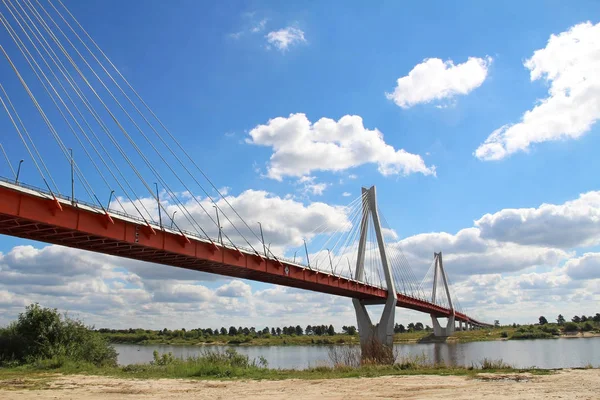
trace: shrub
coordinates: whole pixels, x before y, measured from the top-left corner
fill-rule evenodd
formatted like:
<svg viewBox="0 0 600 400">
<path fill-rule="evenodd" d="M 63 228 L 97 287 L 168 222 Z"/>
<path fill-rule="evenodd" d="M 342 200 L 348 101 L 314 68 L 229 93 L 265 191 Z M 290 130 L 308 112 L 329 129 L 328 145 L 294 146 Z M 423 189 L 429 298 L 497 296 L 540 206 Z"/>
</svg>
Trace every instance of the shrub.
<svg viewBox="0 0 600 400">
<path fill-rule="evenodd" d="M 579 330 L 579 326 L 576 323 L 572 322 L 566 322 L 563 329 L 564 329 L 565 332 L 576 332 Z"/>
<path fill-rule="evenodd" d="M 35 303 L 25 308 L 25 312 L 20 314 L 17 321 L 0 330 L 0 365 L 11 361 L 19 363 L 34 363 L 43 360 L 51 360 L 56 364 L 61 364 L 67 361 L 81 361 L 98 365 L 116 365 L 117 353 L 107 340 L 78 320 L 72 319 L 65 315 L 61 316 L 56 309 L 44 308 Z"/>
<path fill-rule="evenodd" d="M 560 334 L 559 330 L 556 326 L 546 325 L 545 325 L 540 329 L 544 332 L 549 333 L 553 335 L 557 336 Z"/>
<path fill-rule="evenodd" d="M 519 332 L 517 331 L 512 335 L 511 339 L 544 339 L 551 338 L 552 334 L 546 332 L 540 331 L 531 331 Z"/>
<path fill-rule="evenodd" d="M 588 321 L 583 325 L 582 330 L 586 332 L 592 331 L 594 328 L 592 324 Z"/>
<path fill-rule="evenodd" d="M 508 338 L 508 333 L 506 331 L 502 331 L 504 332 L 501 332 L 500 336 L 503 338 Z"/>
<path fill-rule="evenodd" d="M 492 370 L 505 369 L 509 369 L 513 368 L 511 365 L 504 363 L 502 359 L 497 360 L 493 360 L 486 358 L 484 358 L 481 362 L 481 369 L 484 370 Z"/>
</svg>

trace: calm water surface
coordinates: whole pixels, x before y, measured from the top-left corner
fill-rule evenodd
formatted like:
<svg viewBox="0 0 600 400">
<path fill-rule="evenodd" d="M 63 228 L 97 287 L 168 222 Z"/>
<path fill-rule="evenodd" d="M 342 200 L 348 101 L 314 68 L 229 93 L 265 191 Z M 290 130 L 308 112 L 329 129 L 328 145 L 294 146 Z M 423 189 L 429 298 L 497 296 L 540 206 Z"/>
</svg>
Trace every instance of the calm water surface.
<svg viewBox="0 0 600 400">
<path fill-rule="evenodd" d="M 486 358 L 495 360 L 500 359 L 509 364 L 518 368 L 534 367 L 543 368 L 558 368 L 581 367 L 590 364 L 596 367 L 600 366 L 600 336 L 591 338 L 566 338 L 547 340 L 496 341 L 464 343 L 395 344 L 397 351 L 403 356 L 425 356 L 430 361 L 469 366 Z M 320 365 L 329 364 L 328 350 L 331 346 L 232 346 L 240 353 L 247 355 L 251 358 L 266 357 L 270 368 L 292 368 L 301 369 Z M 128 345 L 114 345 L 119 354 L 119 364 L 146 363 L 152 361 L 154 349 L 160 352 L 171 352 L 179 358 L 201 354 L 205 349 L 224 350 L 228 346 L 206 346 Z"/>
</svg>

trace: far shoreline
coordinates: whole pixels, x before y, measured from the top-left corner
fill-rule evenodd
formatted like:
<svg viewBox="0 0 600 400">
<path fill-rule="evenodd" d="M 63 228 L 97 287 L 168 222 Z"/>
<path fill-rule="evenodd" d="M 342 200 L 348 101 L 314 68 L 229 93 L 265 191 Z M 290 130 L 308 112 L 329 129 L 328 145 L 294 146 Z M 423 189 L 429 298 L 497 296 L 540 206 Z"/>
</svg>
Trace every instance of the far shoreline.
<svg viewBox="0 0 600 400">
<path fill-rule="evenodd" d="M 218 346 L 251 347 L 292 346 L 321 346 L 344 345 L 359 345 L 358 335 L 353 336 L 347 335 L 335 335 L 330 338 L 318 338 L 310 340 L 305 340 L 306 336 L 302 337 L 278 337 L 265 340 L 259 338 L 242 341 L 231 340 L 229 341 L 212 341 L 208 342 L 204 341 L 197 342 L 191 341 L 140 341 L 136 342 L 130 341 L 110 341 L 111 344 L 122 345 L 149 346 L 180 346 L 211 347 Z M 492 330 L 483 335 L 469 335 L 469 331 L 456 332 L 455 335 L 445 338 L 430 338 L 428 334 L 420 335 L 420 337 L 404 338 L 405 334 L 396 334 L 394 340 L 394 344 L 422 344 L 445 343 L 464 343 L 488 341 L 511 341 L 534 340 L 571 339 L 583 339 L 600 337 L 600 333 L 594 332 L 578 332 L 574 334 L 562 334 L 548 337 L 528 338 L 520 338 L 500 337 Z M 296 340 L 299 338 L 303 340 Z"/>
</svg>

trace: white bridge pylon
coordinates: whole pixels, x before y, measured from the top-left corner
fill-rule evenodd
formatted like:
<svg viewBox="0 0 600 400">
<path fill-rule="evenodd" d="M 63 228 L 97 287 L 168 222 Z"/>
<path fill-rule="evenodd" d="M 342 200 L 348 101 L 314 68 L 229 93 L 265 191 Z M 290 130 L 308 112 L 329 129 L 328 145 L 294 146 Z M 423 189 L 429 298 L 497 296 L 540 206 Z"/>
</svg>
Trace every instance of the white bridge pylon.
<svg viewBox="0 0 600 400">
<path fill-rule="evenodd" d="M 434 253 L 434 260 L 435 264 L 434 269 L 434 274 L 432 294 L 432 303 L 436 304 L 437 287 L 439 278 L 441 278 L 447 298 L 448 306 L 452 312 L 448 319 L 446 327 L 441 326 L 438 319 L 435 315 L 431 315 L 433 328 L 435 336 L 442 337 L 450 336 L 455 331 L 455 311 L 450 293 L 447 276 L 443 265 L 442 252 Z"/>
<path fill-rule="evenodd" d="M 373 323 L 366 309 L 366 305 L 379 304 L 383 303 L 357 299 L 353 299 L 353 303 L 356 314 L 359 333 L 362 348 L 364 349 L 375 341 L 391 349 L 393 345 L 393 341 L 395 321 L 395 310 L 397 302 L 397 289 L 393 278 L 392 267 L 387 254 L 377 205 L 376 190 L 374 186 L 368 189 L 362 187 L 362 212 L 355 279 L 359 281 L 363 281 L 365 270 L 365 253 L 370 219 L 372 221 L 388 293 L 380 320 L 377 324 Z M 442 282 L 444 292 L 451 314 L 447 319 L 446 327 L 442 327 L 436 315 L 431 314 L 434 336 L 439 337 L 448 337 L 455 331 L 455 310 L 451 295 L 447 277 L 443 264 L 442 253 L 434 253 L 434 274 L 431 303 L 436 304 L 437 297 L 438 281 Z"/>
<path fill-rule="evenodd" d="M 374 325 L 371 320 L 366 308 L 367 302 L 357 299 L 353 299 L 353 304 L 355 309 L 361 345 L 363 349 L 374 340 L 392 349 L 393 343 L 394 326 L 395 314 L 395 309 L 397 301 L 395 284 L 392 275 L 392 271 L 387 257 L 381 225 L 377 208 L 376 194 L 375 185 L 368 189 L 362 187 L 363 200 L 360 237 L 358 251 L 357 264 L 355 278 L 358 281 L 362 281 L 364 276 L 365 252 L 369 222 L 369 218 L 372 218 L 374 228 L 380 256 L 385 277 L 388 294 L 382 315 L 378 324 Z"/>
</svg>

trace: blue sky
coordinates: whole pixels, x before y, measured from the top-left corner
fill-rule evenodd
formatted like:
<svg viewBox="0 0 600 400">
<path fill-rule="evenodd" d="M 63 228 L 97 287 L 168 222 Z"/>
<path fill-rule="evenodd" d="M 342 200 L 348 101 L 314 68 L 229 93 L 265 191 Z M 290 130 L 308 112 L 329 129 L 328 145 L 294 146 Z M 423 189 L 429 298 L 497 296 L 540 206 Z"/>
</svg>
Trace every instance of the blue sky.
<svg viewBox="0 0 600 400">
<path fill-rule="evenodd" d="M 456 284 L 482 287 L 478 294 L 469 290 L 465 303 L 474 309 L 489 308 L 482 299 L 484 290 L 504 290 L 491 311 L 481 310 L 486 318 L 524 320 L 536 317 L 528 312 L 513 315 L 525 303 L 551 306 L 561 295 L 574 311 L 583 302 L 597 299 L 599 261 L 583 284 L 567 266 L 581 264 L 585 253 L 596 255 L 599 234 L 593 227 L 578 241 L 566 244 L 555 238 L 543 238 L 543 233 L 561 226 L 563 237 L 577 227 L 596 221 L 598 204 L 586 198 L 572 207 L 564 204 L 597 189 L 596 172 L 600 166 L 596 150 L 600 144 L 597 124 L 600 93 L 597 81 L 586 75 L 598 64 L 598 1 L 580 1 L 576 5 L 559 1 L 434 3 L 382 1 L 375 4 L 360 2 L 268 2 L 126 1 L 64 2 L 67 6 L 218 186 L 223 187 L 244 206 L 244 193 L 261 190 L 278 199 L 287 198 L 308 209 L 312 204 L 344 205 L 359 195 L 361 186 L 377 185 L 379 205 L 417 264 L 424 261 L 426 252 L 444 251 L 456 260 Z M 362 124 L 355 133 L 360 138 L 377 129 L 394 152 L 403 149 L 421 161 L 420 167 L 392 160 L 382 147 L 369 147 L 370 157 L 354 154 L 345 166 L 312 161 L 309 154 L 289 148 L 281 150 L 283 165 L 273 164 L 277 151 L 267 134 L 284 140 L 299 133 L 292 127 L 274 128 L 268 121 L 302 113 L 310 126 L 324 117 L 335 123 L 345 116 L 360 116 Z M 266 290 L 277 290 L 298 300 L 296 292 L 254 283 L 198 280 L 188 274 L 168 287 L 150 283 L 153 278 L 111 259 L 102 267 L 123 275 L 95 277 L 99 282 L 128 282 L 122 287 L 144 291 L 149 299 L 143 306 L 152 309 L 152 324 L 160 325 L 176 307 L 158 299 L 177 292 L 173 286 L 214 296 L 221 287 L 234 284 L 241 295 L 233 299 L 253 306 L 249 310 L 267 323 L 280 317 L 259 312 L 269 302 Z M 552 117 L 565 116 L 546 127 L 543 116 L 526 125 L 518 125 L 524 114 L 549 98 L 553 87 L 563 90 L 566 85 L 573 103 L 561 103 L 556 112 L 541 111 Z M 532 143 L 496 157 L 477 153 L 488 137 L 506 124 L 517 128 L 505 130 L 504 150 L 528 137 Z M 587 21 L 591 24 L 577 34 L 582 44 L 571 54 L 568 43 L 559 51 L 549 45 L 549 38 Z M 0 79 L 28 117 L 32 111 L 6 63 L 0 62 Z M 14 160 L 25 157 L 5 114 L 1 115 L 2 142 Z M 97 322 L 111 321 L 109 314 L 92 309 L 77 309 L 74 303 L 45 294 L 40 299 L 49 305 L 70 307 Z M 473 250 L 460 248 L 460 231 L 475 229 L 487 250 L 470 260 Z M 352 322 L 352 313 L 344 299 L 327 299 L 334 321 L 344 324 Z M 42 149 L 54 170 L 64 168 L 58 184 L 68 192 L 68 166 L 51 147 Z M 9 261 L 15 246 L 31 243 L 2 236 L 0 243 L 5 271 L 18 271 Z M 14 301 L 29 283 L 4 288 L 9 318 L 22 303 Z M 532 295 L 514 292 L 541 280 L 556 290 L 556 294 Z M 559 79 L 530 79 L 534 66 L 525 66 L 537 50 L 543 50 L 535 64 L 542 74 L 558 70 Z M 48 136 L 40 122 L 31 114 L 31 130 L 39 142 Z M 428 60 L 438 60 L 442 68 L 428 70 L 420 80 L 410 74 L 427 65 Z M 31 164 L 25 164 L 22 181 L 40 184 Z M 550 217 L 566 217 L 582 207 L 581 215 L 561 225 Z M 1 31 L 0 44 L 14 50 L 6 31 Z M 320 141 L 326 144 L 336 133 L 325 128 Z M 392 163 L 397 170 L 383 174 L 381 164 Z M 4 160 L 0 160 L 0 175 L 10 175 Z M 194 321 L 196 310 L 179 310 Z M 279 235 L 278 225 L 273 222 L 270 234 Z M 231 313 L 232 323 L 246 315 Z M 118 288 L 107 283 L 107 296 Z M 540 206 L 545 203 L 557 206 L 549 211 Z M 94 186 L 101 187 L 98 178 L 91 176 Z M 511 308 L 500 306 L 512 297 Z M 562 64 L 571 57 L 575 67 Z M 33 243 L 39 253 L 46 245 Z M 586 76 L 589 83 L 572 82 Z M 31 264 L 41 255 L 33 251 Z M 365 145 L 359 138 L 351 146 Z M 533 228 L 525 223 L 540 220 Z M 502 264 L 489 271 L 487 265 Z M 400 93 L 395 99 L 385 93 Z M 400 107 L 401 98 L 410 100 Z M 406 86 L 397 86 L 401 77 Z"/>
</svg>

